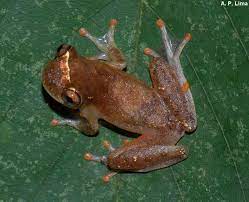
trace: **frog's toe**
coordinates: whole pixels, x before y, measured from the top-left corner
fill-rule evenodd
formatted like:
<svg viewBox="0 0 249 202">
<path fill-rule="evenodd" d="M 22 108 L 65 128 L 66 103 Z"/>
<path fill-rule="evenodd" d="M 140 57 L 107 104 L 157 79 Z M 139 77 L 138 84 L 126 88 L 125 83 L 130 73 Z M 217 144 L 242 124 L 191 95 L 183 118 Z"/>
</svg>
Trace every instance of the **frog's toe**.
<svg viewBox="0 0 249 202">
<path fill-rule="evenodd" d="M 183 39 L 180 43 L 176 48 L 175 53 L 174 51 L 174 56 L 173 56 L 175 60 L 179 60 L 180 55 L 183 49 L 187 43 L 188 42 L 192 39 L 192 37 L 190 33 L 186 33 Z"/>
<path fill-rule="evenodd" d="M 107 45 L 108 44 L 112 46 L 115 46 L 114 37 L 115 28 L 118 22 L 116 19 L 111 19 L 109 23 L 109 29 L 106 35 L 105 34 L 103 38 L 106 36 L 107 41 Z"/>
<path fill-rule="evenodd" d="M 50 123 L 52 126 L 63 126 L 67 125 L 72 126 L 72 120 L 64 119 L 52 119 Z"/>
<path fill-rule="evenodd" d="M 79 31 L 80 36 L 85 37 L 88 33 L 88 31 L 84 28 L 80 28 Z"/>
<path fill-rule="evenodd" d="M 106 156 L 100 156 L 94 155 L 90 153 L 85 153 L 84 155 L 84 159 L 89 161 L 93 161 L 98 162 L 104 164 L 106 164 L 107 159 Z"/>
<path fill-rule="evenodd" d="M 51 123 L 52 126 L 68 126 L 73 127 L 77 129 L 79 129 L 80 120 L 66 119 L 52 119 L 50 123 Z"/>
<path fill-rule="evenodd" d="M 115 149 L 109 141 L 105 140 L 104 140 L 102 144 L 103 144 L 104 148 L 105 148 L 110 151 L 110 152 L 115 150 Z"/>
<path fill-rule="evenodd" d="M 169 35 L 164 22 L 162 19 L 158 19 L 156 22 L 156 24 L 161 31 L 162 40 L 164 44 L 167 57 L 167 62 L 168 60 L 169 64 L 176 64 L 179 60 L 180 55 L 184 47 L 187 43 L 187 42 L 191 40 L 191 38 L 192 38 L 190 33 L 186 33 L 183 39 L 180 43 L 178 41 L 172 40 L 171 41 L 171 37 Z"/>
<path fill-rule="evenodd" d="M 166 29 L 164 21 L 162 19 L 158 19 L 156 22 L 156 24 L 161 31 L 162 40 L 164 44 L 167 57 L 167 59 L 170 63 L 172 61 L 170 61 L 173 56 L 174 48 L 172 45 L 172 43 L 167 31 L 167 29 Z"/>
<path fill-rule="evenodd" d="M 102 180 L 106 183 L 108 183 L 110 180 L 110 178 L 119 173 L 117 172 L 112 172 L 102 177 Z"/>
<path fill-rule="evenodd" d="M 106 165 L 107 157 L 105 156 L 100 156 L 94 155 L 91 153 L 85 153 L 84 155 L 84 159 L 90 161 L 94 161 L 102 163 Z M 102 143 L 102 144 L 104 147 L 105 148 L 109 151 L 111 152 L 115 150 L 115 149 L 109 141 L 105 140 Z"/>
<path fill-rule="evenodd" d="M 90 161 L 94 161 L 100 163 L 101 163 L 107 166 L 107 157 L 105 156 L 100 156 L 94 155 L 91 153 L 85 153 L 84 155 L 84 159 Z M 108 183 L 110 181 L 111 177 L 112 177 L 118 173 L 119 172 L 111 172 L 108 174 L 103 176 L 102 178 L 103 182 Z M 104 140 L 102 144 L 103 144 L 104 147 L 110 151 L 110 152 L 115 150 L 115 148 L 111 145 L 109 141 L 105 140 Z"/>
<path fill-rule="evenodd" d="M 114 28 L 117 24 L 119 22 L 115 19 L 111 19 L 109 23 L 109 26 L 112 27 L 113 26 Z"/>
<path fill-rule="evenodd" d="M 107 53 L 109 47 L 115 47 L 114 37 L 115 27 L 117 24 L 117 20 L 115 19 L 111 19 L 109 23 L 109 28 L 107 33 L 106 33 L 101 37 L 96 37 L 92 35 L 84 28 L 80 28 L 79 31 L 80 36 L 85 37 L 86 37 L 92 41 L 102 52 Z"/>
<path fill-rule="evenodd" d="M 50 123 L 52 126 L 58 126 L 59 124 L 59 120 L 55 119 L 52 119 Z"/>
<path fill-rule="evenodd" d="M 79 32 L 80 36 L 85 37 L 91 40 L 101 52 L 98 56 L 88 57 L 88 59 L 93 60 L 103 60 L 113 67 L 117 68 L 121 70 L 125 68 L 126 67 L 126 63 L 125 58 L 121 50 L 116 46 L 114 38 L 115 28 L 118 22 L 116 19 L 111 19 L 109 23 L 109 28 L 107 32 L 103 36 L 98 38 L 92 35 L 84 28 L 80 28 Z"/>
<path fill-rule="evenodd" d="M 84 155 L 84 159 L 89 161 L 93 161 L 104 164 L 104 165 L 108 167 L 107 162 L 107 156 L 98 156 L 91 153 L 85 153 Z M 109 141 L 105 140 L 102 143 L 102 144 L 104 147 L 105 148 L 110 152 L 114 151 L 115 149 Z M 115 172 L 113 171 L 108 174 L 102 177 L 102 180 L 106 183 L 110 181 L 110 178 L 117 174 L 119 172 Z"/>
<path fill-rule="evenodd" d="M 80 28 L 79 31 L 79 33 L 81 37 L 85 37 L 91 40 L 98 48 L 99 49 L 103 52 L 107 51 L 106 50 L 106 42 L 104 41 L 104 37 L 102 37 L 98 38 L 94 36 L 90 33 L 84 28 Z"/>
<path fill-rule="evenodd" d="M 155 57 L 156 58 L 161 56 L 157 53 L 155 53 L 157 52 L 149 48 L 145 48 L 144 51 L 144 53 L 145 55 Z"/>
</svg>

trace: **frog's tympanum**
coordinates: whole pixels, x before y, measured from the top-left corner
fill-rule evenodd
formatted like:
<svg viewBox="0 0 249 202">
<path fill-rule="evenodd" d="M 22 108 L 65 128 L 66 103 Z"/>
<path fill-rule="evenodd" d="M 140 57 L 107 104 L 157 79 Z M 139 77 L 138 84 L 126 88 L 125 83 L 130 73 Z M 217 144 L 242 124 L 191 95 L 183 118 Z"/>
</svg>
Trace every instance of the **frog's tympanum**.
<svg viewBox="0 0 249 202">
<path fill-rule="evenodd" d="M 149 66 L 149 70 L 152 82 L 152 86 L 147 85 L 133 76 L 123 71 L 126 67 L 126 61 L 124 56 L 120 49 L 116 46 L 114 39 L 114 31 L 117 21 L 113 18 L 110 22 L 108 31 L 102 38 L 96 38 L 83 28 L 79 30 L 80 35 L 89 39 L 94 43 L 101 52 L 99 55 L 92 57 L 85 57 L 78 54 L 75 48 L 70 45 L 63 44 L 57 49 L 56 57 L 47 64 L 43 71 L 42 79 L 44 88 L 50 96 L 60 103 L 72 109 L 78 110 L 78 119 L 74 120 L 65 119 L 52 121 L 52 125 L 69 125 L 89 135 L 93 135 L 97 133 L 99 126 L 98 120 L 101 119 L 117 127 L 141 135 L 128 143 L 127 141 L 121 146 L 115 149 L 108 141 L 104 141 L 104 145 L 109 151 L 108 155 L 104 156 L 97 156 L 87 152 L 84 156 L 85 159 L 100 162 L 107 166 L 112 172 L 103 177 L 103 181 L 109 181 L 110 177 L 119 172 L 146 172 L 166 167 L 179 162 L 187 158 L 187 151 L 185 147 L 176 144 L 186 132 L 188 133 L 192 132 L 196 129 L 197 123 L 195 108 L 189 84 L 184 75 L 181 66 L 179 58 L 182 51 L 187 42 L 191 39 L 191 35 L 187 33 L 181 42 L 172 41 L 168 34 L 164 23 L 160 18 L 156 23 L 160 30 L 165 50 L 165 57 L 161 56 L 153 50 L 149 48 L 144 49 L 144 54 L 152 58 Z"/>
</svg>

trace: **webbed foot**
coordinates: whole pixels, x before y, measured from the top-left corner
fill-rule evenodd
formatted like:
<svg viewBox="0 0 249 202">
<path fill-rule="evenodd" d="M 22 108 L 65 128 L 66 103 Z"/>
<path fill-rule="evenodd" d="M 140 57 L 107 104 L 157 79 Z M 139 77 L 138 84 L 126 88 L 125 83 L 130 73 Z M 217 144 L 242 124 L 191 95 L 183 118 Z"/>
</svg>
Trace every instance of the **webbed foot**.
<svg viewBox="0 0 249 202">
<path fill-rule="evenodd" d="M 109 28 L 108 32 L 101 37 L 97 38 L 92 35 L 84 28 L 80 28 L 79 32 L 81 37 L 86 37 L 92 41 L 101 52 L 99 55 L 92 57 L 88 58 L 91 59 L 97 59 L 106 61 L 108 64 L 114 67 L 123 70 L 126 66 L 126 64 L 124 56 L 120 49 L 116 46 L 115 42 L 114 37 L 115 28 L 117 24 L 117 20 L 116 19 L 112 19 L 109 24 Z"/>
</svg>

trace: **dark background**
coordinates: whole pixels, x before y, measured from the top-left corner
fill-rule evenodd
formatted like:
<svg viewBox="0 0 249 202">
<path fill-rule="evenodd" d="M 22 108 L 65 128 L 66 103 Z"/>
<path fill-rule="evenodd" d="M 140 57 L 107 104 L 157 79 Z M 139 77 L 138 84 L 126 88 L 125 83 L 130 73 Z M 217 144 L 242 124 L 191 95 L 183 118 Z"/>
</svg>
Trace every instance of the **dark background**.
<svg viewBox="0 0 249 202">
<path fill-rule="evenodd" d="M 54 1 L 46 0 L 2 1 L 0 5 L 0 167 L 0 200 L 9 201 L 150 201 L 243 201 L 249 200 L 249 150 L 248 125 L 249 111 L 248 107 L 249 89 L 249 58 L 248 54 L 249 40 L 249 30 L 248 7 L 221 7 L 220 1 L 190 0 L 183 1 L 179 0 L 160 1 L 148 0 L 135 1 L 131 0 L 76 0 Z M 108 185 L 103 184 L 101 177 L 109 171 L 104 166 L 91 162 L 85 162 L 81 155 L 87 151 L 104 155 L 105 151 L 100 143 L 106 139 L 112 141 L 116 147 L 120 144 L 122 137 L 106 127 L 101 127 L 98 137 L 88 137 L 70 128 L 50 128 L 50 119 L 60 117 L 48 105 L 41 90 L 41 71 L 45 63 L 54 56 L 56 48 L 63 43 L 73 44 L 83 55 L 95 55 L 96 50 L 92 43 L 78 36 L 78 30 L 82 25 L 98 37 L 106 32 L 108 21 L 112 18 L 117 18 L 119 22 L 116 34 L 117 45 L 124 51 L 128 61 L 128 72 L 149 83 L 148 65 L 149 59 L 141 53 L 145 47 L 160 49 L 162 45 L 159 31 L 154 24 L 158 17 L 164 19 L 171 35 L 178 39 L 182 38 L 186 32 L 191 32 L 193 39 L 187 46 L 181 58 L 183 69 L 191 85 L 198 116 L 198 129 L 194 134 L 185 136 L 179 143 L 188 146 L 190 154 L 187 160 L 172 167 L 144 174 L 124 174 L 115 176 Z"/>
</svg>

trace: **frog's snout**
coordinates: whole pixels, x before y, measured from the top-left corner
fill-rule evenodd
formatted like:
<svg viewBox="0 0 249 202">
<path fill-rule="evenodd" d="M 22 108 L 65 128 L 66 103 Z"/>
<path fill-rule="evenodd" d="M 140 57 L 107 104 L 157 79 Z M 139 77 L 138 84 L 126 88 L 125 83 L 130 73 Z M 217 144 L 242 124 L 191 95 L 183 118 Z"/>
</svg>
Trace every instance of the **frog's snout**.
<svg viewBox="0 0 249 202">
<path fill-rule="evenodd" d="M 59 57 L 63 55 L 72 48 L 72 46 L 67 44 L 64 44 L 60 45 L 57 49 L 57 51 L 56 56 Z"/>
</svg>

